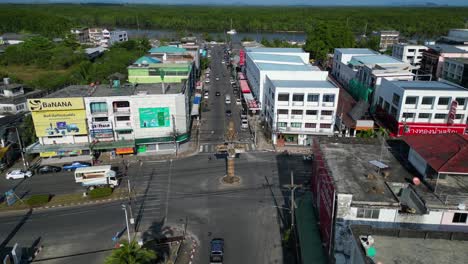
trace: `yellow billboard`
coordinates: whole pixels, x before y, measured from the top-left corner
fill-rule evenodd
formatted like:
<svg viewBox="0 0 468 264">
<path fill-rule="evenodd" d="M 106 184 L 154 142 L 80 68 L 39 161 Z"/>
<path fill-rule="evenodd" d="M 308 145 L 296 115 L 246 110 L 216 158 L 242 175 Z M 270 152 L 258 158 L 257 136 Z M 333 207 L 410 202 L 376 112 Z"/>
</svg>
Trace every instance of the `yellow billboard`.
<svg viewBox="0 0 468 264">
<path fill-rule="evenodd" d="M 32 99 L 28 99 L 28 104 L 29 110 L 33 112 L 38 111 L 66 110 L 84 109 L 84 105 L 83 98 L 79 97 L 72 97 L 70 98 L 48 98 Z"/>
<path fill-rule="evenodd" d="M 35 126 L 36 134 L 39 137 L 55 136 L 76 135 L 86 135 L 87 133 L 86 117 L 85 110 L 69 110 L 67 111 L 40 111 L 32 112 L 33 121 Z"/>
</svg>

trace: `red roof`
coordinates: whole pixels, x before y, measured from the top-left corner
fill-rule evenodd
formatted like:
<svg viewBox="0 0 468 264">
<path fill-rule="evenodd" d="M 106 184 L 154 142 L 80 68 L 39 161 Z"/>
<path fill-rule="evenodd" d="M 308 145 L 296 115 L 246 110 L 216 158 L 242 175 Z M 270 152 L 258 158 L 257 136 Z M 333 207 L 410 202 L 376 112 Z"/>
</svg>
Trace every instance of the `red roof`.
<svg viewBox="0 0 468 264">
<path fill-rule="evenodd" d="M 432 168 L 438 172 L 449 173 L 468 173 L 468 135 L 452 134 L 439 134 L 437 135 L 418 135 L 408 136 L 404 138 L 405 142 L 425 160 Z"/>
<path fill-rule="evenodd" d="M 242 93 L 251 93 L 250 88 L 246 80 L 240 80 L 240 86 Z"/>
</svg>

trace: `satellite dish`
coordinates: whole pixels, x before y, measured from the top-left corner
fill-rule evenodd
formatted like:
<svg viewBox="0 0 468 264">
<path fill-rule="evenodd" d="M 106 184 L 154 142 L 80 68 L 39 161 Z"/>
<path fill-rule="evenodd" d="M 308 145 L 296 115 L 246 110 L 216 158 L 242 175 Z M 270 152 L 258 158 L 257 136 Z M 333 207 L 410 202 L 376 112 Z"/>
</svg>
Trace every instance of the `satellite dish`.
<svg viewBox="0 0 468 264">
<path fill-rule="evenodd" d="M 421 182 L 419 178 L 417 177 L 413 177 L 412 181 L 415 186 L 416 184 L 416 186 L 421 184 Z"/>
</svg>

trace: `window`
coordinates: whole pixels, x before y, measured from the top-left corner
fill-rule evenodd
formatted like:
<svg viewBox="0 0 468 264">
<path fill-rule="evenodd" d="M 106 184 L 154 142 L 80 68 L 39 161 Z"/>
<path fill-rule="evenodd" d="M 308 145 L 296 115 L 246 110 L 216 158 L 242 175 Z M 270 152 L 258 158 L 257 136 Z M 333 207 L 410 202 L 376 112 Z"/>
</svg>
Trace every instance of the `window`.
<svg viewBox="0 0 468 264">
<path fill-rule="evenodd" d="M 16 110 L 20 110 L 24 109 L 24 105 L 22 103 L 21 105 L 17 105 L 16 108 Z"/>
<path fill-rule="evenodd" d="M 316 128 L 316 123 L 305 123 L 305 128 Z"/>
<path fill-rule="evenodd" d="M 12 111 L 12 107 L 8 106 L 5 106 L 2 108 L 6 111 Z"/>
<path fill-rule="evenodd" d="M 113 105 L 113 106 L 118 108 L 123 107 L 128 107 L 130 106 L 128 101 L 116 101 L 118 102 L 114 102 Z"/>
<path fill-rule="evenodd" d="M 396 118 L 397 113 L 397 109 L 396 108 L 392 106 L 391 109 L 390 114 L 394 117 Z"/>
<path fill-rule="evenodd" d="M 400 100 L 400 96 L 394 93 L 393 96 L 392 103 L 395 105 L 399 105 Z"/>
<path fill-rule="evenodd" d="M 456 102 L 457 101 L 459 106 L 461 106 L 465 105 L 466 98 L 456 98 Z"/>
<path fill-rule="evenodd" d="M 429 113 L 419 113 L 418 118 L 424 119 L 432 117 L 431 116 L 431 114 Z"/>
<path fill-rule="evenodd" d="M 415 113 L 403 113 L 403 118 L 414 118 L 415 117 Z"/>
<path fill-rule="evenodd" d="M 384 101 L 383 109 L 387 112 L 389 111 L 390 104 L 386 101 Z"/>
<path fill-rule="evenodd" d="M 331 128 L 331 124 L 320 124 L 320 128 Z"/>
<path fill-rule="evenodd" d="M 321 113 L 321 115 L 325 115 L 330 116 L 333 114 L 333 111 L 326 110 L 322 110 Z"/>
<path fill-rule="evenodd" d="M 406 97 L 405 104 L 416 104 L 417 100 L 417 97 L 413 96 L 409 97 Z"/>
<path fill-rule="evenodd" d="M 434 97 L 423 97 L 422 102 L 423 105 L 432 105 L 434 100 Z"/>
<path fill-rule="evenodd" d="M 334 102 L 335 98 L 335 95 L 333 94 L 324 94 L 323 97 L 323 102 Z"/>
<path fill-rule="evenodd" d="M 302 115 L 303 114 L 303 110 L 293 110 L 291 111 L 292 115 Z"/>
<path fill-rule="evenodd" d="M 466 213 L 454 213 L 454 217 L 453 218 L 452 223 L 465 223 L 467 222 L 467 218 L 468 214 Z"/>
<path fill-rule="evenodd" d="M 278 114 L 283 115 L 287 115 L 289 111 L 286 109 L 278 109 L 277 112 Z"/>
<path fill-rule="evenodd" d="M 94 117 L 93 120 L 93 122 L 104 122 L 108 121 L 108 117 Z"/>
<path fill-rule="evenodd" d="M 464 117 L 464 115 L 462 114 L 456 114 L 455 117 L 455 119 L 463 119 Z"/>
<path fill-rule="evenodd" d="M 318 102 L 319 100 L 319 94 L 308 94 L 307 97 L 307 101 L 310 102 Z"/>
<path fill-rule="evenodd" d="M 278 101 L 289 101 L 289 94 L 278 94 Z"/>
<path fill-rule="evenodd" d="M 380 210 L 378 209 L 370 209 L 358 208 L 357 211 L 357 218 L 364 218 L 373 219 L 377 219 L 379 218 L 379 214 Z"/>
<path fill-rule="evenodd" d="M 299 102 L 303 102 L 304 100 L 304 94 L 293 94 L 293 101 Z"/>
<path fill-rule="evenodd" d="M 446 119 L 447 115 L 448 114 L 435 114 L 435 119 Z"/>
<path fill-rule="evenodd" d="M 306 115 L 317 115 L 317 110 L 306 110 Z"/>
<path fill-rule="evenodd" d="M 414 49 L 408 49 L 408 52 L 414 52 L 416 50 Z"/>
<path fill-rule="evenodd" d="M 117 116 L 116 119 L 116 121 L 129 121 L 130 120 L 130 116 Z"/>
<path fill-rule="evenodd" d="M 438 101 L 438 105 L 448 105 L 450 100 L 450 98 L 448 97 L 440 97 Z"/>
<path fill-rule="evenodd" d="M 126 134 L 130 134 L 133 132 L 130 130 L 122 130 L 117 132 L 119 133 L 117 134 L 122 135 Z"/>
<path fill-rule="evenodd" d="M 287 127 L 287 122 L 278 122 L 277 125 L 279 127 Z"/>
<path fill-rule="evenodd" d="M 296 128 L 301 128 L 302 127 L 302 123 L 298 122 L 291 122 L 291 127 Z"/>
<path fill-rule="evenodd" d="M 107 112 L 107 103 L 105 102 L 95 102 L 97 103 L 90 103 L 91 113 L 103 112 Z"/>
</svg>

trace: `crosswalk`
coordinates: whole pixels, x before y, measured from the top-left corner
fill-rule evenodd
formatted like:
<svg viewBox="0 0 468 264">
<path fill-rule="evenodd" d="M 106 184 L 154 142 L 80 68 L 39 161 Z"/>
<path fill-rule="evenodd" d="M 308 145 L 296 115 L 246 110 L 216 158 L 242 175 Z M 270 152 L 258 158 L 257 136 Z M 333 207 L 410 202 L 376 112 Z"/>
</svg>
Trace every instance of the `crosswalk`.
<svg viewBox="0 0 468 264">
<path fill-rule="evenodd" d="M 219 144 L 201 144 L 200 147 L 199 152 L 204 153 L 214 153 L 217 151 L 216 148 Z M 256 151 L 256 147 L 255 144 L 251 143 L 242 143 L 236 145 L 241 145 L 245 152 L 249 152 Z"/>
</svg>

